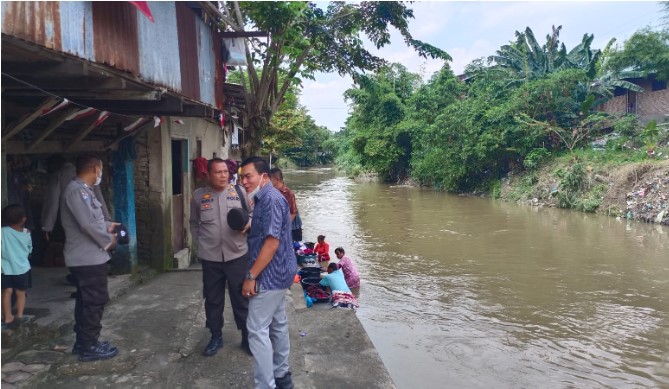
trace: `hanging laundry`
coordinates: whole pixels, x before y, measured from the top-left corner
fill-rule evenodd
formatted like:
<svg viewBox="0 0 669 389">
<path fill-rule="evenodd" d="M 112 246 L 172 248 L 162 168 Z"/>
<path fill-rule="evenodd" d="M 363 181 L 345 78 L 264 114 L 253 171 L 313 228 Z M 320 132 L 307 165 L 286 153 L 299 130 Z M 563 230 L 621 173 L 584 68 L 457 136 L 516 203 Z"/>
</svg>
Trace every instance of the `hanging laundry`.
<svg viewBox="0 0 669 389">
<path fill-rule="evenodd" d="M 207 159 L 206 159 L 202 157 L 198 157 L 193 160 L 194 165 L 194 169 L 196 173 L 196 177 L 199 179 L 204 179 L 206 178 L 207 170 Z"/>
</svg>

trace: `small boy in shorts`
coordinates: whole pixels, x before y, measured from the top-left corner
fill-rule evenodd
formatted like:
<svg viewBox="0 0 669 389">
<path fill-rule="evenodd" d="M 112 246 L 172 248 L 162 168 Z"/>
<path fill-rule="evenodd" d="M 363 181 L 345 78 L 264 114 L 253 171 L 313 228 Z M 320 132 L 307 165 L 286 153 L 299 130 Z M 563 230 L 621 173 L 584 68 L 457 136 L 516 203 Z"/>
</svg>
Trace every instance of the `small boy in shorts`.
<svg viewBox="0 0 669 389">
<path fill-rule="evenodd" d="M 30 231 L 23 226 L 27 219 L 23 208 L 16 203 L 5 207 L 2 211 L 3 225 L 1 231 L 1 263 L 2 309 L 3 315 L 2 328 L 8 328 L 16 319 L 19 323 L 24 320 L 23 315 L 26 297 L 26 290 L 29 286 L 29 272 L 31 268 L 28 258 L 32 250 L 32 243 Z M 12 312 L 12 295 L 15 291 L 16 295 L 16 317 Z"/>
</svg>

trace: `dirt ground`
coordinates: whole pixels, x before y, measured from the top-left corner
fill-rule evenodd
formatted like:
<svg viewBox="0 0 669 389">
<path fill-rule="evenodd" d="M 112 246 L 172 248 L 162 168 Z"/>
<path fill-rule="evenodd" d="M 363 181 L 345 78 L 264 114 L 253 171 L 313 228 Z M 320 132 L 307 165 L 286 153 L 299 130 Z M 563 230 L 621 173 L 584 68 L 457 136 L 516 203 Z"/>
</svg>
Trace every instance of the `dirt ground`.
<svg viewBox="0 0 669 389">
<path fill-rule="evenodd" d="M 609 189 L 603 198 L 603 202 L 598 212 L 606 212 L 610 214 L 614 211 L 629 219 L 658 224 L 669 225 L 669 161 L 662 162 L 627 165 L 610 172 L 609 177 Z"/>
<path fill-rule="evenodd" d="M 602 184 L 608 186 L 601 198 L 601 202 L 596 212 L 615 217 L 620 217 L 638 221 L 669 225 L 669 160 L 635 163 L 617 167 L 586 167 L 586 187 L 591 188 Z M 551 173 L 555 166 L 548 166 L 539 171 L 530 191 L 517 202 L 534 206 L 557 206 L 557 201 L 553 193 L 557 191 L 560 180 Z M 501 197 L 505 199 L 512 198 L 511 194 L 528 181 L 526 174 L 502 180 Z M 584 196 L 593 195 L 585 192 Z"/>
</svg>

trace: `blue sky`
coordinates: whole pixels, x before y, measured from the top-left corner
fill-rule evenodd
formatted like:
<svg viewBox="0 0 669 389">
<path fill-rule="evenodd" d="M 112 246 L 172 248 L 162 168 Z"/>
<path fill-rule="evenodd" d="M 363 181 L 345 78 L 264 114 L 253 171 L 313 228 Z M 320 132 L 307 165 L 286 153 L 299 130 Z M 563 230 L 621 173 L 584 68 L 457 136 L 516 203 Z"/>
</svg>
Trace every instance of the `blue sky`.
<svg viewBox="0 0 669 389">
<path fill-rule="evenodd" d="M 414 38 L 430 43 L 448 52 L 454 58 L 450 66 L 456 73 L 462 73 L 466 65 L 475 59 L 493 54 L 497 49 L 515 38 L 515 31 L 523 31 L 528 25 L 542 45 L 553 25 L 562 27 L 560 38 L 569 50 L 581 41 L 584 34 L 594 34 L 593 48 L 603 48 L 612 37 L 617 38 L 617 43 L 621 44 L 638 29 L 649 25 L 657 28 L 661 23 L 661 8 L 658 2 L 640 1 L 549 2 L 508 2 L 498 1 L 476 2 L 456 2 L 418 1 L 408 6 L 413 9 L 415 18 L 410 21 L 410 30 Z M 318 74 L 315 81 L 305 80 L 301 100 L 317 124 L 326 126 L 332 131 L 337 131 L 343 126 L 348 114 L 348 108 L 343 98 L 343 92 L 352 86 L 352 79 L 334 74 Z M 426 78 L 442 67 L 442 61 L 425 60 L 417 56 L 413 50 L 405 46 L 398 33 L 394 33 L 392 44 L 380 50 L 371 50 L 376 54 L 392 62 L 403 63 L 411 72 L 423 72 Z"/>
</svg>

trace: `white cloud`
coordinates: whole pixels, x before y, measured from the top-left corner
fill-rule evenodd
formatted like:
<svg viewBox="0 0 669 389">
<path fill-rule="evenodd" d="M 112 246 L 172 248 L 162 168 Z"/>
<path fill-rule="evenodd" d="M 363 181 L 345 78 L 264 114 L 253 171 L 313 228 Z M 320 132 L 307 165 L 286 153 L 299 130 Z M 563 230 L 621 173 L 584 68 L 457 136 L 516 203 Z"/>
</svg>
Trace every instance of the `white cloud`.
<svg viewBox="0 0 669 389">
<path fill-rule="evenodd" d="M 495 46 L 486 40 L 477 40 L 469 47 L 457 47 L 448 49 L 449 54 L 452 56 L 453 60 L 451 64 L 451 68 L 456 75 L 464 73 L 464 68 L 474 60 L 483 57 L 487 57 L 493 54 L 500 46 Z"/>
</svg>

